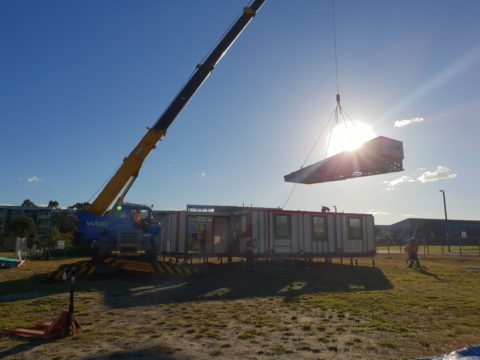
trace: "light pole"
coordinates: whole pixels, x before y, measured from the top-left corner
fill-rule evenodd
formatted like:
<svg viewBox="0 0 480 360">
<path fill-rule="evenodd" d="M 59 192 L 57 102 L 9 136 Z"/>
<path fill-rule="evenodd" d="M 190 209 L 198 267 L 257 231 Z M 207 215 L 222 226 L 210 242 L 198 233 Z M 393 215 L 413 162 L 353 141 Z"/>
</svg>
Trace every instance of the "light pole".
<svg viewBox="0 0 480 360">
<path fill-rule="evenodd" d="M 445 241 L 448 247 L 448 252 L 451 252 L 450 244 L 448 236 L 448 224 L 447 209 L 446 204 L 445 191 L 443 190 L 439 190 L 441 193 L 442 191 L 444 208 L 445 220 L 444 231 L 445 237 Z"/>
<path fill-rule="evenodd" d="M 335 209 L 335 213 L 337 213 L 337 206 L 333 205 L 331 206 Z"/>
</svg>

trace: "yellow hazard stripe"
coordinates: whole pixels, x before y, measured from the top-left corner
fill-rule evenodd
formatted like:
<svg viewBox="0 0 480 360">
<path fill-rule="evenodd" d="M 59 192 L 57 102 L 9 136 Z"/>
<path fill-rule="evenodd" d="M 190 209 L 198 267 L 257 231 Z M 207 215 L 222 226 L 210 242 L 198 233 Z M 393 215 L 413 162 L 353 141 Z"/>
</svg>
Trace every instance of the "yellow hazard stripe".
<svg viewBox="0 0 480 360">
<path fill-rule="evenodd" d="M 162 261 L 158 261 L 153 264 L 153 267 L 155 271 L 162 274 L 175 275 L 188 276 L 193 274 L 197 274 L 199 271 L 197 267 L 196 266 L 186 265 L 173 265 Z"/>
<path fill-rule="evenodd" d="M 91 265 L 87 272 L 88 275 L 92 275 L 95 271 L 96 270 L 95 266 L 92 265 L 92 267 Z"/>
<path fill-rule="evenodd" d="M 112 260 L 108 262 L 107 265 L 111 267 L 119 267 L 123 262 L 121 260 L 117 259 L 110 259 Z"/>
<path fill-rule="evenodd" d="M 137 271 L 142 272 L 153 272 L 153 268 L 151 264 L 149 263 L 133 261 L 126 260 L 120 265 L 121 269 Z"/>
<path fill-rule="evenodd" d="M 163 267 L 166 272 L 171 275 L 174 275 L 175 274 L 169 265 L 165 264 L 163 264 Z"/>
<path fill-rule="evenodd" d="M 154 269 L 157 271 L 155 272 L 164 273 L 164 271 L 160 265 L 159 263 L 154 263 L 153 266 L 154 264 Z"/>
</svg>

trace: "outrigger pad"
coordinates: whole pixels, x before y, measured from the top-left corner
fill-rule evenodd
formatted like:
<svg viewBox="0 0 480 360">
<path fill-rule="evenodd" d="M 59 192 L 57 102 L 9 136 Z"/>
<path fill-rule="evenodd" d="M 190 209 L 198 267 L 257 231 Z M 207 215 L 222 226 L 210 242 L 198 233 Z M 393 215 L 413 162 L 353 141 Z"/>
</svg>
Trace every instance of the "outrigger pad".
<svg viewBox="0 0 480 360">
<path fill-rule="evenodd" d="M 340 180 L 403 171 L 403 165 L 402 161 L 404 157 L 403 150 L 403 142 L 386 137 L 381 136 L 364 143 L 359 149 L 352 151 L 345 151 L 332 156 L 284 176 L 284 181 L 289 182 L 307 184 L 311 184 L 336 181 Z"/>
</svg>

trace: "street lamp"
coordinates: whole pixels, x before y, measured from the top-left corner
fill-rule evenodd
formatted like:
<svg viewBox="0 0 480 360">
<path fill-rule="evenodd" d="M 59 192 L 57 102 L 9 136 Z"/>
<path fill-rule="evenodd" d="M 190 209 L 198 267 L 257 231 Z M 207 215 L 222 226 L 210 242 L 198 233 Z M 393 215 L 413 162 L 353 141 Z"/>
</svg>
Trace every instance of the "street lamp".
<svg viewBox="0 0 480 360">
<path fill-rule="evenodd" d="M 331 206 L 335 209 L 335 213 L 337 213 L 337 206 L 333 205 Z"/>
<path fill-rule="evenodd" d="M 448 247 L 448 252 L 451 252 L 450 243 L 448 237 L 448 223 L 447 210 L 446 203 L 445 192 L 444 190 L 440 190 L 438 191 L 442 192 L 443 198 L 444 207 L 445 221 L 444 229 L 445 241 Z"/>
</svg>

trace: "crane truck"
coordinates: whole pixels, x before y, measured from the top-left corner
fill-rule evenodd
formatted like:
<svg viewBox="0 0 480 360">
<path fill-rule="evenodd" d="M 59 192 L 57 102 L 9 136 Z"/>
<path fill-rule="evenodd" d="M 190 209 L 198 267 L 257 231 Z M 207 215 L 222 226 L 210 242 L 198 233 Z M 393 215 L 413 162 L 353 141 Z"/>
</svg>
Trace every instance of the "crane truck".
<svg viewBox="0 0 480 360">
<path fill-rule="evenodd" d="M 147 257 L 156 256 L 155 239 L 161 228 L 151 208 L 141 205 L 124 202 L 125 197 L 138 176 L 143 163 L 156 146 L 166 134 L 167 130 L 182 110 L 212 72 L 217 64 L 237 38 L 263 5 L 266 0 L 254 0 L 250 6 L 244 8 L 243 12 L 225 34 L 203 63 L 199 64 L 191 77 L 156 122 L 147 132 L 123 162 L 117 171 L 109 180 L 89 207 L 76 212 L 77 227 L 74 241 L 78 244 L 89 245 L 94 249 L 93 258 L 99 260 L 111 255 L 120 257 L 127 256 L 143 256 Z"/>
</svg>

